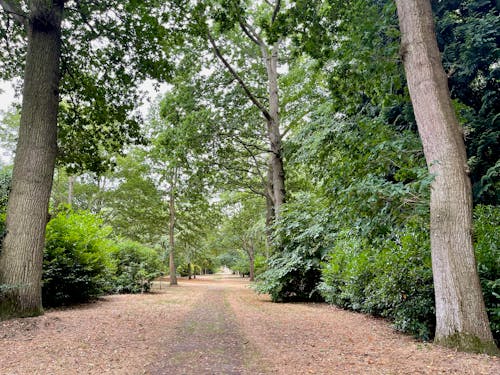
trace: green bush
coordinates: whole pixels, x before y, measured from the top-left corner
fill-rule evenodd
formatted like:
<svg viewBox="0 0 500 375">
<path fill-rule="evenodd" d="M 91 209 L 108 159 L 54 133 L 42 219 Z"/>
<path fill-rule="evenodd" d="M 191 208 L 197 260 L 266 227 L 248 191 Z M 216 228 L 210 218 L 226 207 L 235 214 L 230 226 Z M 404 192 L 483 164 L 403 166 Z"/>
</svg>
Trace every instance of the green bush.
<svg viewBox="0 0 500 375">
<path fill-rule="evenodd" d="M 498 345 L 500 342 L 500 207 L 496 206 L 482 206 L 480 205 L 475 208 L 474 213 L 475 218 L 474 225 L 474 234 L 476 257 L 478 264 L 478 269 L 483 293 L 492 332 Z"/>
<path fill-rule="evenodd" d="M 73 212 L 69 210 L 65 210 L 56 215 L 47 225 L 46 236 L 46 244 L 43 263 L 43 277 L 42 298 L 44 306 L 49 307 L 90 301 L 110 290 L 112 277 L 114 272 L 114 265 L 109 254 L 112 245 L 109 239 L 111 228 L 104 226 L 100 219 L 88 212 Z"/>
<path fill-rule="evenodd" d="M 424 218 L 413 218 L 404 228 L 394 231 L 388 238 L 370 243 L 346 232 L 339 236 L 329 255 L 328 261 L 323 265 L 322 274 L 323 280 L 319 288 L 326 301 L 342 307 L 392 319 L 396 329 L 410 333 L 422 339 L 431 339 L 434 333 L 435 323 L 434 296 L 430 252 L 429 235 Z M 500 208 L 492 206 L 477 206 L 475 210 L 474 233 L 476 255 L 483 293 L 492 331 L 498 344 L 500 333 Z"/>
<path fill-rule="evenodd" d="M 311 202 L 312 198 L 308 193 L 298 197 L 297 201 L 285 204 L 282 208 L 281 216 L 275 230 L 275 247 L 277 251 L 267 260 L 267 270 L 258 276 L 258 281 L 255 287 L 258 293 L 265 293 L 270 295 L 272 300 L 276 302 L 295 301 L 317 301 L 323 300 L 317 288 L 321 275 L 320 264 L 329 245 L 328 235 L 328 213 L 324 211 L 313 211 L 318 208 Z"/>
<path fill-rule="evenodd" d="M 118 293 L 133 293 L 146 292 L 150 290 L 153 280 L 162 274 L 163 266 L 160 256 L 156 250 L 130 240 L 121 240 L 111 252 L 111 256 L 115 264 L 116 269 L 113 281 L 113 292 Z"/>
<path fill-rule="evenodd" d="M 420 338 L 429 339 L 432 335 L 434 324 L 434 305 L 428 233 L 420 223 L 409 223 L 406 227 L 394 232 L 387 240 L 380 240 L 373 243 L 351 236 L 348 232 L 341 234 L 329 255 L 329 261 L 325 263 L 322 272 L 323 280 L 319 288 L 326 301 L 346 308 L 389 318 L 393 321 L 396 328 L 402 331 L 411 333 Z"/>
</svg>

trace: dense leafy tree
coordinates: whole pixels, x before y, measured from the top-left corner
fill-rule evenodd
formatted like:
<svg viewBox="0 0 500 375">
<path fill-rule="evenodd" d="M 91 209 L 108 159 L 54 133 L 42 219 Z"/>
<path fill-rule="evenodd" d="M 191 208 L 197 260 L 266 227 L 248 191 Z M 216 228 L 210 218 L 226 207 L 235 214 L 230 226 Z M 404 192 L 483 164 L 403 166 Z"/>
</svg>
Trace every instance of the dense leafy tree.
<svg viewBox="0 0 500 375">
<path fill-rule="evenodd" d="M 72 163 L 71 168 L 102 169 L 101 148 L 119 149 L 123 143 L 137 137 L 137 121 L 130 114 L 136 99 L 134 87 L 138 80 L 150 75 L 160 79 L 166 75 L 166 57 L 164 48 L 149 48 L 168 34 L 164 25 L 170 13 L 158 2 L 78 1 L 15 1 L 7 0 L 0 3 L 3 11 L 0 15 L 1 47 L 2 78 L 18 75 L 24 70 L 23 100 L 17 149 L 7 216 L 7 233 L 0 256 L 0 282 L 17 286 L 0 303 L 1 316 L 36 315 L 42 313 L 40 287 L 44 235 L 48 205 L 57 150 L 57 119 L 60 115 L 70 127 L 60 127 L 60 133 L 67 140 L 59 146 L 69 145 L 61 159 L 77 150 L 88 150 L 64 161 Z M 92 133 L 97 142 L 81 147 L 84 133 L 87 140 Z M 63 110 L 59 111 L 60 98 L 65 103 Z M 83 130 L 96 130 L 97 126 L 102 126 L 101 131 L 87 132 Z M 15 61 L 26 61 L 16 65 Z"/>
</svg>

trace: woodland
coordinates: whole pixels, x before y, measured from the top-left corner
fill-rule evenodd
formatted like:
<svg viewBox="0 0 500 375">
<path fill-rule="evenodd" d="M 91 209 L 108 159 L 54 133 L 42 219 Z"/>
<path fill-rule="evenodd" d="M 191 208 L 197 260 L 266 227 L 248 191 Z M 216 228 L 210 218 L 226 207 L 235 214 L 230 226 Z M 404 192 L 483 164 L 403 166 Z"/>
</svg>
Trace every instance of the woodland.
<svg viewBox="0 0 500 375">
<path fill-rule="evenodd" d="M 273 302 L 322 302 L 389 320 L 396 330 L 454 349 L 498 355 L 500 335 L 500 34 L 500 4 L 494 0 L 170 0 L 126 1 L 61 0 L 0 0 L 0 79 L 18 81 L 23 103 L 1 114 L 1 148 L 16 156 L 0 166 L 0 320 L 36 316 L 48 308 L 73 305 L 111 294 L 148 292 L 156 279 L 166 277 L 173 286 L 179 277 L 190 279 L 226 268 L 249 278 L 256 293 L 269 295 Z M 139 87 L 146 79 L 168 88 L 142 111 L 145 94 Z"/>
</svg>

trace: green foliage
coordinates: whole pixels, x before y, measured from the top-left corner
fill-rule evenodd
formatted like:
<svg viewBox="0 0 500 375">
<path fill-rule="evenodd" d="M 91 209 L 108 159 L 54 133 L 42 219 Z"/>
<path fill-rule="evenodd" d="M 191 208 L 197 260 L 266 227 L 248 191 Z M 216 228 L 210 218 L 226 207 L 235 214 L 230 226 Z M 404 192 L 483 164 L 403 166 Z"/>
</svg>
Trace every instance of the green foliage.
<svg viewBox="0 0 500 375">
<path fill-rule="evenodd" d="M 314 197 L 309 194 L 301 194 L 294 203 L 288 203 L 283 206 L 275 232 L 275 248 L 280 249 L 268 259 L 267 268 L 259 277 L 256 289 L 259 293 L 269 293 L 274 302 L 313 300 L 320 300 L 322 296 L 318 293 L 317 286 L 320 280 L 320 263 L 324 258 L 330 241 L 324 233 L 328 233 L 328 213 L 318 209 L 321 202 L 314 201 Z"/>
<path fill-rule="evenodd" d="M 237 261 L 231 268 L 233 271 L 238 273 L 241 275 L 249 275 L 250 271 L 249 260 L 245 257 L 240 257 Z"/>
<path fill-rule="evenodd" d="M 393 232 L 387 239 L 381 238 L 378 243 L 371 244 L 367 241 L 354 236 L 348 232 L 342 232 L 329 254 L 329 260 L 323 265 L 323 283 L 319 286 L 326 301 L 350 309 L 385 317 L 391 319 L 398 330 L 411 333 L 420 338 L 428 339 L 433 335 L 434 319 L 434 305 L 430 256 L 430 246 L 428 240 L 428 233 L 423 222 L 419 220 Z"/>
<path fill-rule="evenodd" d="M 120 240 L 109 254 L 115 264 L 116 269 L 113 280 L 112 291 L 116 293 L 142 293 L 150 290 L 153 280 L 162 274 L 164 268 L 160 256 L 156 250 L 131 240 Z"/>
<path fill-rule="evenodd" d="M 265 255 L 263 254 L 257 254 L 255 257 L 254 263 L 255 271 L 255 276 L 257 277 L 267 270 L 267 259 Z"/>
<path fill-rule="evenodd" d="M 122 153 L 125 145 L 144 142 L 140 127 L 141 117 L 133 110 L 141 100 L 140 85 L 147 77 L 163 81 L 168 78 L 173 65 L 166 52 L 178 41 L 174 25 L 179 12 L 172 11 L 173 2 L 155 1 L 140 2 L 133 0 L 124 1 L 110 0 L 104 2 L 82 1 L 66 2 L 62 27 L 62 42 L 65 47 L 61 52 L 61 80 L 59 89 L 61 100 L 58 123 L 58 162 L 72 173 L 86 171 L 101 173 L 114 165 L 113 155 Z M 27 32 L 13 21 L 9 12 L 1 11 L 0 16 L 0 77 L 7 79 L 22 76 L 26 52 Z M 30 1 L 15 1 L 24 11 L 30 9 Z"/>
<path fill-rule="evenodd" d="M 43 277 L 42 298 L 44 306 L 56 306 L 89 301 L 110 290 L 114 267 L 110 254 L 113 245 L 109 239 L 111 228 L 103 226 L 102 221 L 95 216 L 87 212 L 73 212 L 69 210 L 62 210 L 48 223 L 46 231 L 46 245 L 43 263 Z"/>
<path fill-rule="evenodd" d="M 500 181 L 498 177 L 500 161 L 498 151 L 500 147 L 500 95 L 500 67 L 498 63 L 500 55 L 498 32 L 500 25 L 500 18 L 498 2 L 493 0 L 467 0 L 463 1 L 445 1 L 433 2 L 437 22 L 436 27 L 439 45 L 442 52 L 443 65 L 449 77 L 448 81 L 452 97 L 460 103 L 459 113 L 466 135 L 465 139 L 471 172 L 470 174 L 473 185 L 474 199 L 477 203 L 498 205 L 500 201 Z"/>
<path fill-rule="evenodd" d="M 475 208 L 474 234 L 476 257 L 481 284 L 487 310 L 493 335 L 497 343 L 500 343 L 500 206 L 482 206 L 480 205 Z"/>
</svg>

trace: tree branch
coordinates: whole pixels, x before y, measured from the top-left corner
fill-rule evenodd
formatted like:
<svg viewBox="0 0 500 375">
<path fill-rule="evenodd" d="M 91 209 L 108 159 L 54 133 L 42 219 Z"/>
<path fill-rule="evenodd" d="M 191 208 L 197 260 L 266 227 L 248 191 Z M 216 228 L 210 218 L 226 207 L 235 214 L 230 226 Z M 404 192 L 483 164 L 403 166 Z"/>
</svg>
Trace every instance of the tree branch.
<svg viewBox="0 0 500 375">
<path fill-rule="evenodd" d="M 240 19 L 239 18 L 239 23 L 241 28 L 245 34 L 249 37 L 249 39 L 257 45 L 261 47 L 264 44 L 262 40 L 259 36 L 257 32 L 248 24 L 244 21 Z"/>
<path fill-rule="evenodd" d="M 28 16 L 25 14 L 16 2 L 9 0 L 0 0 L 0 5 L 4 10 L 6 13 L 10 14 L 15 21 L 21 26 L 26 28 Z"/>
<path fill-rule="evenodd" d="M 243 146 L 247 151 L 249 153 L 255 164 L 255 166 L 257 170 L 257 172 L 262 182 L 263 186 L 265 186 L 266 180 L 261 171 L 259 167 L 259 165 L 258 161 L 256 157 L 250 149 L 243 143 L 242 144 Z"/>
<path fill-rule="evenodd" d="M 225 59 L 220 50 L 216 44 L 209 30 L 207 30 L 207 35 L 210 43 L 217 57 L 224 65 L 233 76 L 242 88 L 248 97 L 255 106 L 260 110 L 267 121 L 271 121 L 272 118 L 268 111 L 264 106 L 252 93 L 248 87 L 242 79 L 238 74 L 232 67 L 229 62 Z"/>
<path fill-rule="evenodd" d="M 281 7 L 281 2 L 280 0 L 276 0 L 274 10 L 272 16 L 271 22 L 273 25 L 279 12 Z"/>
</svg>

